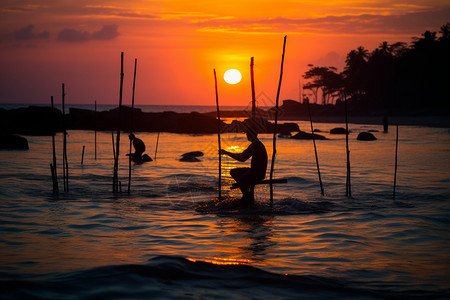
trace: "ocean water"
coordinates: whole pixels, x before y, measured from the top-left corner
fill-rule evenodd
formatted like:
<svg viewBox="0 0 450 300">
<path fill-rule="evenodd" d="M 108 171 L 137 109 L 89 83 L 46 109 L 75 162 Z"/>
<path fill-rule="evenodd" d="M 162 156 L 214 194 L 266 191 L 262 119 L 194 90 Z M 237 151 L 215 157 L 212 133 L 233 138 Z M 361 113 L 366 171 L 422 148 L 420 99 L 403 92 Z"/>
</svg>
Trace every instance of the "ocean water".
<svg viewBox="0 0 450 300">
<path fill-rule="evenodd" d="M 396 199 L 392 200 L 395 148 L 395 127 L 390 127 L 389 133 L 382 133 L 382 126 L 350 124 L 350 146 L 352 198 L 345 197 L 346 165 L 345 136 L 328 134 L 329 130 L 342 124 L 316 123 L 315 127 L 330 139 L 316 142 L 325 195 L 321 197 L 312 140 L 278 139 L 275 178 L 288 178 L 288 183 L 274 185 L 274 208 L 269 207 L 269 186 L 258 186 L 256 190 L 257 205 L 253 208 L 238 208 L 230 200 L 241 195 L 232 189 L 229 169 L 246 165 L 224 157 L 222 163 L 222 188 L 227 200 L 216 201 L 218 184 L 217 136 L 160 133 L 156 161 L 132 165 L 131 192 L 127 194 L 129 143 L 126 134 L 121 134 L 119 178 L 123 193 L 112 193 L 113 153 L 111 132 L 97 132 L 97 159 L 94 158 L 94 131 L 72 131 L 68 132 L 69 192 L 62 192 L 62 134 L 56 136 L 60 194 L 53 194 L 49 165 L 52 161 L 51 137 L 28 136 L 29 151 L 0 151 L 0 299 L 140 299 L 145 298 L 174 299 L 449 299 L 450 293 L 450 129 L 400 125 Z M 237 151 L 249 145 L 243 134 L 223 134 L 222 147 Z M 136 133 L 147 145 L 147 153 L 154 159 L 157 133 Z M 180 155 L 190 151 L 204 151 L 201 162 L 180 162 Z M 356 141 L 357 133 L 371 130 L 379 140 L 370 142 Z M 261 134 L 260 139 L 266 145 L 270 159 L 272 151 L 272 134 Z M 299 121 L 300 129 L 307 130 L 309 123 Z M 82 165 L 81 160 L 83 146 L 87 147 Z"/>
</svg>

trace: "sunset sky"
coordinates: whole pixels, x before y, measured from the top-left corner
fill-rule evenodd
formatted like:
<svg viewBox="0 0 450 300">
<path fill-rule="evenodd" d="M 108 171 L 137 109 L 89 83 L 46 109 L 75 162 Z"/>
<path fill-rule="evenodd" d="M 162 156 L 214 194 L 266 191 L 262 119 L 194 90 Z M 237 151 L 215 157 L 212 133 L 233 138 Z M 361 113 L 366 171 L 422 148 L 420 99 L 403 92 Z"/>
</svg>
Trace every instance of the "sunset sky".
<svg viewBox="0 0 450 300">
<path fill-rule="evenodd" d="M 280 99 L 298 99 L 301 75 L 308 69 L 307 64 L 343 67 L 346 54 L 361 45 L 371 51 L 383 41 L 393 42 L 402 41 L 410 43 L 413 36 L 419 37 L 425 30 L 439 31 L 441 26 L 450 21 L 450 2 L 446 0 L 371 1 L 345 0 L 318 1 L 314 0 L 239 0 L 217 1 L 205 0 L 131 1 L 103 0 L 1 0 L 0 8 L 0 103 L 49 103 L 52 94 L 58 104 L 61 100 L 61 82 L 66 84 L 67 103 L 84 103 L 115 104 L 119 102 L 120 52 L 125 52 L 124 104 L 131 104 L 131 89 L 133 76 L 134 58 L 138 59 L 135 104 L 166 105 L 215 105 L 213 68 L 217 71 L 219 78 L 219 97 L 222 105 L 248 105 L 251 100 L 249 58 L 255 57 L 255 79 L 259 105 L 274 105 L 280 69 L 283 38 L 287 34 L 285 69 Z M 222 74 L 231 67 L 242 72 L 242 81 L 235 85 L 226 84 Z"/>
</svg>

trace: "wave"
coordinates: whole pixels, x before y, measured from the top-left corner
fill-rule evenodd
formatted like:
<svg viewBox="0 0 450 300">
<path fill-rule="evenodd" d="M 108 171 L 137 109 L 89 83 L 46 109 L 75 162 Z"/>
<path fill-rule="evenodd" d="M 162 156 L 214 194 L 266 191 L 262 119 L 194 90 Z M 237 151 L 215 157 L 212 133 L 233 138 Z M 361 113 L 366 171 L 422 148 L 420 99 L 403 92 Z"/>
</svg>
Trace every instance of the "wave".
<svg viewBox="0 0 450 300">
<path fill-rule="evenodd" d="M 342 279 L 309 275 L 284 275 L 266 271 L 249 265 L 236 264 L 232 260 L 230 265 L 222 265 L 223 261 L 208 262 L 195 260 L 176 256 L 158 256 L 143 264 L 114 265 L 94 268 L 72 272 L 51 274 L 33 277 L 21 275 L 0 274 L 1 278 L 9 278 L 0 280 L 2 296 L 8 299 L 21 299 L 25 298 L 42 299 L 126 299 L 170 298 L 187 299 L 230 299 L 237 298 L 260 299 L 369 299 L 441 299 L 450 295 L 449 291 L 403 290 L 392 288 L 374 287 L 356 282 L 348 282 Z"/>
</svg>

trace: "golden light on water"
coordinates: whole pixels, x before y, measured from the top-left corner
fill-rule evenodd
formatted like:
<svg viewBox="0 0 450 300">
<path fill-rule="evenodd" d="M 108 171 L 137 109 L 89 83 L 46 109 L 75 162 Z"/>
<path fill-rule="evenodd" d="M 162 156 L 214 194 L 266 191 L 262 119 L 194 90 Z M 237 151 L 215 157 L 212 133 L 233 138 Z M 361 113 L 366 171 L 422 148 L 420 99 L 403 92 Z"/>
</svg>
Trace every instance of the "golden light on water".
<svg viewBox="0 0 450 300">
<path fill-rule="evenodd" d="M 251 264 L 253 260 L 248 259 L 234 258 L 227 258 L 215 257 L 211 257 L 213 258 L 201 259 L 203 260 L 198 260 L 191 258 L 187 258 L 189 261 L 194 262 L 201 261 L 218 265 L 244 265 Z"/>
<path fill-rule="evenodd" d="M 226 150 L 233 153 L 237 153 L 240 152 L 244 150 L 244 147 L 242 146 L 234 145 L 230 145 L 226 147 Z"/>
</svg>

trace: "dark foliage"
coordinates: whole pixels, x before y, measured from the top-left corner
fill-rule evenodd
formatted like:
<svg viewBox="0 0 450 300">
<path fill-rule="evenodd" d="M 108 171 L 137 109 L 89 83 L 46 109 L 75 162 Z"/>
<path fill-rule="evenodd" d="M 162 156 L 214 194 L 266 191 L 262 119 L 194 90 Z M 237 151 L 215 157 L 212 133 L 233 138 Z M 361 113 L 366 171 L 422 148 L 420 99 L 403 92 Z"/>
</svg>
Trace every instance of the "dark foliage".
<svg viewBox="0 0 450 300">
<path fill-rule="evenodd" d="M 441 27 L 438 37 L 437 32 L 425 31 L 421 37 L 415 38 L 409 46 L 402 42 L 391 44 L 383 41 L 374 51 L 370 52 L 361 46 L 349 52 L 346 59 L 346 66 L 343 72 L 338 73 L 335 67 L 318 67 L 310 65 L 310 68 L 303 77 L 310 80 L 303 88 L 311 90 L 317 101 L 318 90 L 322 91 L 322 104 L 331 104 L 335 99 L 338 106 L 344 92 L 353 106 L 362 111 L 382 112 L 393 113 L 403 111 L 422 111 L 423 113 L 440 111 L 447 114 L 450 107 L 450 93 L 449 89 L 450 75 L 450 22 Z"/>
</svg>

